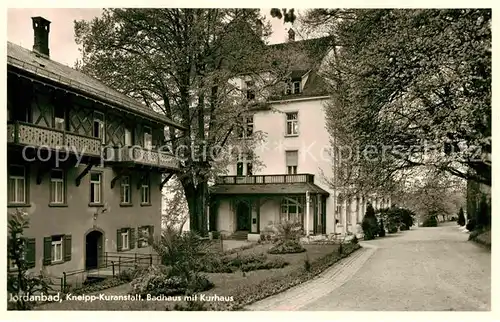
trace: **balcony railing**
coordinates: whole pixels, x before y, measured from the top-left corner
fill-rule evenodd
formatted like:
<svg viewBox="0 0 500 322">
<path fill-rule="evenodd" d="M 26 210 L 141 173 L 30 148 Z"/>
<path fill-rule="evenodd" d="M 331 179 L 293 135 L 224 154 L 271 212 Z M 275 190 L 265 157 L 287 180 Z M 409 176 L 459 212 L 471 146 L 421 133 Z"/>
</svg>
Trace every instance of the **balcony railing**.
<svg viewBox="0 0 500 322">
<path fill-rule="evenodd" d="M 106 148 L 106 162 L 125 162 L 137 164 L 141 164 L 164 168 L 177 169 L 180 167 L 180 162 L 171 154 L 166 152 L 143 148 L 139 146 L 134 146 L 130 147 L 112 147 Z"/>
<path fill-rule="evenodd" d="M 47 147 L 56 150 L 82 153 L 91 156 L 101 156 L 101 140 L 97 138 L 84 136 L 77 134 L 39 126 L 34 124 L 22 122 L 7 123 L 7 143 L 15 143 L 28 146 L 41 147 Z"/>
<path fill-rule="evenodd" d="M 216 178 L 216 184 L 272 184 L 295 183 L 314 183 L 314 174 L 288 174 L 286 175 L 264 175 L 242 176 L 221 176 Z"/>
</svg>

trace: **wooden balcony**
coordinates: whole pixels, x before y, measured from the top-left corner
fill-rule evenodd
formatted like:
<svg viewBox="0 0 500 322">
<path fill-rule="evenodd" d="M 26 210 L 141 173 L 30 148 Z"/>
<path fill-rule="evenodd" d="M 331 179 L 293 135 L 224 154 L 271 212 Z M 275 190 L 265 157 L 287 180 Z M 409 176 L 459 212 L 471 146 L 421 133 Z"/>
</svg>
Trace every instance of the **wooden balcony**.
<svg viewBox="0 0 500 322">
<path fill-rule="evenodd" d="M 97 138 L 85 136 L 49 128 L 43 127 L 29 123 L 21 122 L 13 122 L 7 124 L 7 142 L 27 146 L 50 148 L 54 150 L 82 153 L 87 156 L 100 157 L 101 155 L 101 140 Z"/>
<path fill-rule="evenodd" d="M 128 166 L 143 165 L 161 168 L 178 170 L 180 166 L 180 162 L 172 154 L 162 151 L 145 149 L 139 146 L 134 146 L 130 147 L 110 147 L 106 148 L 106 157 L 105 162 L 121 164 Z"/>
<path fill-rule="evenodd" d="M 235 184 L 250 185 L 255 184 L 273 184 L 296 183 L 314 183 L 314 174 L 290 174 L 288 175 L 264 175 L 242 176 L 219 176 L 216 180 L 216 184 L 220 185 Z"/>
</svg>

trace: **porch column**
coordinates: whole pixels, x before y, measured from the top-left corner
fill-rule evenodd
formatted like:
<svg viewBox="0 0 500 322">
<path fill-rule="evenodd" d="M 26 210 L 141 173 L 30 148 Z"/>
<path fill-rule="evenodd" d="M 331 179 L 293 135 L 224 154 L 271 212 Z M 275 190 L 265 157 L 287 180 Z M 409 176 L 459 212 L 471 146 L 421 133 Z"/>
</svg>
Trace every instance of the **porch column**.
<svg viewBox="0 0 500 322">
<path fill-rule="evenodd" d="M 257 233 L 261 234 L 260 233 L 260 213 L 261 203 L 261 199 L 259 196 L 256 201 L 257 209 L 256 207 L 257 217 Z"/>
<path fill-rule="evenodd" d="M 306 221 L 305 219 L 306 236 L 309 236 L 309 225 L 310 217 L 309 219 L 310 209 L 310 196 L 309 192 L 306 192 Z"/>
<path fill-rule="evenodd" d="M 341 222 L 343 226 L 343 233 L 345 234 L 347 231 L 347 199 L 345 198 L 344 197 L 342 201 L 341 216 Z"/>
<path fill-rule="evenodd" d="M 315 234 L 315 235 L 320 233 L 318 230 L 318 223 L 319 203 L 318 204 L 319 199 L 319 195 L 317 194 L 316 193 L 313 197 L 313 207 L 314 211 L 313 218 L 313 234 Z"/>
</svg>

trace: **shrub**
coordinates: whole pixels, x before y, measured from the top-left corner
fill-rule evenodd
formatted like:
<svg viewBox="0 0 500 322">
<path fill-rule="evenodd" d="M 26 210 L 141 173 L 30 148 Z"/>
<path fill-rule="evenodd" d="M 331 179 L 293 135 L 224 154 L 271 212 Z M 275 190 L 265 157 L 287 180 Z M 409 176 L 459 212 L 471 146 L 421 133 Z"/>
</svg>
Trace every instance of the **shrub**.
<svg viewBox="0 0 500 322">
<path fill-rule="evenodd" d="M 307 254 L 307 252 L 304 260 L 304 269 L 306 272 L 310 272 L 311 270 L 311 263 L 309 258 Z"/>
<path fill-rule="evenodd" d="M 473 231 L 476 229 L 476 220 L 473 218 L 469 220 L 466 226 L 466 228 L 467 230 L 472 232 Z"/>
<path fill-rule="evenodd" d="M 463 226 L 466 224 L 465 218 L 463 210 L 463 208 L 461 207 L 458 214 L 458 219 L 457 221 L 458 225 Z"/>
<path fill-rule="evenodd" d="M 268 251 L 268 253 L 273 254 L 280 254 L 297 253 L 304 252 L 306 251 L 304 247 L 300 244 L 300 242 L 293 240 L 283 240 L 285 241 L 280 241 L 271 247 Z"/>
<path fill-rule="evenodd" d="M 254 271 L 252 270 L 271 269 L 277 269 L 285 267 L 285 266 L 289 264 L 282 258 L 281 257 L 277 257 L 275 258 L 269 259 L 263 262 L 251 262 L 243 264 L 240 267 L 243 272 Z"/>
<path fill-rule="evenodd" d="M 264 254 L 251 254 L 247 255 L 234 257 L 228 256 L 221 257 L 215 256 L 208 256 L 201 260 L 200 261 L 199 271 L 210 273 L 232 273 L 238 270 L 249 271 L 263 269 L 281 268 L 289 264 L 280 257 L 270 259 Z"/>
<path fill-rule="evenodd" d="M 196 274 L 194 278 L 189 281 L 187 285 L 187 291 L 192 292 L 203 292 L 210 289 L 214 287 L 214 284 L 210 281 L 204 276 L 202 275 Z"/>
<path fill-rule="evenodd" d="M 388 226 L 388 233 L 393 234 L 393 233 L 397 233 L 398 231 L 398 227 L 396 225 L 392 224 Z"/>
<path fill-rule="evenodd" d="M 212 231 L 212 238 L 215 239 L 220 239 L 220 232 L 218 231 Z"/>
<path fill-rule="evenodd" d="M 385 237 L 385 233 L 386 235 L 384 224 L 383 219 L 380 219 L 379 233 L 379 237 Z"/>
<path fill-rule="evenodd" d="M 362 222 L 362 227 L 364 235 L 364 239 L 367 240 L 374 239 L 378 233 L 379 228 L 376 216 L 373 207 L 370 203 L 368 203 L 367 210 Z"/>
<path fill-rule="evenodd" d="M 429 215 L 424 221 L 422 226 L 425 227 L 436 227 L 438 226 L 438 222 L 436 216 L 437 215 Z"/>
<path fill-rule="evenodd" d="M 356 235 L 354 235 L 354 236 L 351 240 L 350 242 L 353 244 L 358 244 L 359 242 L 359 241 Z"/>
<path fill-rule="evenodd" d="M 134 279 L 136 278 L 144 272 L 144 268 L 140 268 L 136 267 L 138 268 L 129 268 L 122 271 L 118 274 L 117 278 L 121 280 L 126 282 L 130 282 Z"/>
<path fill-rule="evenodd" d="M 476 226 L 481 227 L 479 228 L 489 227 L 490 225 L 491 220 L 490 207 L 487 201 L 486 196 L 487 195 L 483 194 L 480 201 L 479 206 L 476 212 Z"/>
<path fill-rule="evenodd" d="M 302 234 L 302 224 L 297 222 L 289 221 L 285 221 L 277 225 L 277 232 L 276 236 L 277 240 L 282 241 L 298 241 Z"/>
<path fill-rule="evenodd" d="M 23 237 L 24 230 L 29 228 L 29 219 L 26 213 L 16 209 L 15 213 L 9 213 L 8 219 L 7 255 L 8 259 L 13 261 L 17 268 L 15 272 L 7 274 L 7 293 L 11 295 L 17 295 L 43 293 L 47 294 L 51 289 L 49 279 L 41 274 L 37 275 L 28 272 L 28 269 L 34 267 L 34 254 L 30 253 L 27 247 L 28 240 Z M 9 301 L 7 305 L 8 309 L 21 310 L 31 310 L 36 303 L 30 301 L 26 301 L 22 296 L 16 301 Z"/>
</svg>

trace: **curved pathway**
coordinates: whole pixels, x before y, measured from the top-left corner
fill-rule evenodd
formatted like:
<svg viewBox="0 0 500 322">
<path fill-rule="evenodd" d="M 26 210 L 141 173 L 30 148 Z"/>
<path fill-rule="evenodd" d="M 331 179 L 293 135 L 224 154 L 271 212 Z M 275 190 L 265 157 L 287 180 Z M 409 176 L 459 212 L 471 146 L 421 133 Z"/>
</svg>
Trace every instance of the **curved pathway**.
<svg viewBox="0 0 500 322">
<path fill-rule="evenodd" d="M 316 279 L 248 306 L 247 310 L 316 310 L 327 311 L 332 310 L 351 311 L 355 310 L 406 311 L 490 311 L 491 291 L 491 252 L 467 240 L 468 234 L 463 233 L 456 224 L 448 223 L 436 228 L 418 228 L 370 241 L 361 242 L 363 248 L 324 272 Z"/>
</svg>

